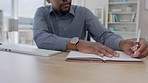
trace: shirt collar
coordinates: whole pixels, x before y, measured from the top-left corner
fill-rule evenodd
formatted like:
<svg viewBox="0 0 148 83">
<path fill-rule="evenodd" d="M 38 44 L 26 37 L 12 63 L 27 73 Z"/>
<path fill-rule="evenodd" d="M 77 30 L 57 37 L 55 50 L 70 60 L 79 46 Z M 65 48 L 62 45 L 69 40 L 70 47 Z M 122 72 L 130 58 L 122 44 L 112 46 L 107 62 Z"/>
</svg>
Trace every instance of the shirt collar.
<svg viewBox="0 0 148 83">
<path fill-rule="evenodd" d="M 72 6 L 73 5 L 71 5 L 69 13 L 71 13 L 74 17 L 75 15 L 74 10 Z"/>
<path fill-rule="evenodd" d="M 52 4 L 49 9 L 49 12 L 50 14 L 55 11 L 53 9 L 52 6 Z"/>
<path fill-rule="evenodd" d="M 69 14 L 73 14 L 71 15 L 75 16 L 74 10 L 72 6 L 70 8 Z M 54 12 L 52 5 L 51 6 L 49 10 L 50 15 L 53 11 Z"/>
</svg>

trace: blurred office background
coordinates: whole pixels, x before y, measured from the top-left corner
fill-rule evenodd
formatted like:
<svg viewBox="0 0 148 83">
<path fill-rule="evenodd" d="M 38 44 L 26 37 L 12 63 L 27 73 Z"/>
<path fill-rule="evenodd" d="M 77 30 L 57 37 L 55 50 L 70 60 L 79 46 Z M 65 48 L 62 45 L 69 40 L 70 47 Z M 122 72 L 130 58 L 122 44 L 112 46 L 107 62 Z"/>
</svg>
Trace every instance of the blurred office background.
<svg viewBox="0 0 148 83">
<path fill-rule="evenodd" d="M 0 0 L 0 42 L 10 42 L 26 44 L 35 44 L 32 37 L 33 33 L 32 32 L 33 18 L 36 11 L 38 7 L 44 6 L 47 5 L 47 2 L 43 0 Z M 106 22 L 108 22 L 107 18 L 106 20 L 108 14 L 107 9 L 109 8 L 107 8 L 109 4 L 109 0 L 73 0 L 73 3 L 71 4 L 77 5 L 84 6 L 88 8 L 99 18 L 98 20 L 105 26 L 106 26 Z M 148 39 L 148 19 L 148 9 L 145 8 L 145 4 L 146 0 L 141 0 L 137 3 L 139 3 L 139 12 L 138 16 L 139 18 L 137 22 L 138 22 L 138 27 L 142 29 L 142 34 L 141 36 L 147 39 Z M 11 19 L 15 19 L 16 24 L 18 24 L 18 28 L 17 25 L 12 27 L 16 28 L 17 29 L 10 29 L 10 23 Z M 118 0 L 110 0 L 113 1 L 113 2 Z"/>
<path fill-rule="evenodd" d="M 2 17 L 3 21 L 2 25 L 3 27 L 2 32 L 1 36 L 2 34 L 1 42 L 9 42 L 22 43 L 33 44 L 32 35 L 32 30 L 33 20 L 34 14 L 37 8 L 41 6 L 44 6 L 45 3 L 44 0 L 0 0 L 0 10 L 2 10 L 3 15 Z M 18 30 L 14 31 L 13 30 L 9 30 L 10 26 L 9 28 L 9 19 L 17 19 L 18 21 Z"/>
</svg>

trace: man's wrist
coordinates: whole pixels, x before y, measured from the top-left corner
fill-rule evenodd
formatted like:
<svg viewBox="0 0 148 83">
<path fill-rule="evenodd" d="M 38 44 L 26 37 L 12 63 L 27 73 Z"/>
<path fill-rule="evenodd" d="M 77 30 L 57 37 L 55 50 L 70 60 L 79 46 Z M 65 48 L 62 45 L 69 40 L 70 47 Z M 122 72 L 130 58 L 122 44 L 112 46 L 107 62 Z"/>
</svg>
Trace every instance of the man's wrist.
<svg viewBox="0 0 148 83">
<path fill-rule="evenodd" d="M 123 45 L 124 41 L 125 40 L 121 40 L 119 44 L 120 51 L 121 49 L 123 52 L 123 47 L 124 43 Z"/>
<path fill-rule="evenodd" d="M 75 38 L 71 38 L 67 44 L 67 48 L 66 46 L 67 50 L 79 50 L 77 49 L 77 45 L 79 42 L 79 38 L 77 37 L 73 37 Z"/>
</svg>

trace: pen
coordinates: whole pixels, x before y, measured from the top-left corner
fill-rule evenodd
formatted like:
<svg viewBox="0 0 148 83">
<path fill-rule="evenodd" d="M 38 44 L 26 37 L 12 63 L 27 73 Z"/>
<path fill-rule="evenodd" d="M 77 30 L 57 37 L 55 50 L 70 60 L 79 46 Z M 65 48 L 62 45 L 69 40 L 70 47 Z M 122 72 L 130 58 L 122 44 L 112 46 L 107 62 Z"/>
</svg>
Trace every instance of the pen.
<svg viewBox="0 0 148 83">
<path fill-rule="evenodd" d="M 136 37 L 136 44 L 131 48 L 134 52 L 135 51 L 138 49 L 140 40 L 141 30 L 142 29 L 138 29 Z"/>
<path fill-rule="evenodd" d="M 136 47 L 139 47 L 140 37 L 141 33 L 141 29 L 139 29 L 137 34 L 136 41 Z"/>
</svg>

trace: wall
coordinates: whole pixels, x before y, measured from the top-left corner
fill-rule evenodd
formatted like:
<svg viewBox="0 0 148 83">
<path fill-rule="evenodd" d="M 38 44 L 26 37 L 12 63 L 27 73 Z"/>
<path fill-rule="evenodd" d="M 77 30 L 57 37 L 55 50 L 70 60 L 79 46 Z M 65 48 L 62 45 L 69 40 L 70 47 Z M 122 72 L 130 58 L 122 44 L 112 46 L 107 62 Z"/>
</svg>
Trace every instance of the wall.
<svg viewBox="0 0 148 83">
<path fill-rule="evenodd" d="M 105 16 L 106 14 L 105 13 L 108 2 L 108 0 L 85 0 L 85 7 L 89 8 L 95 15 L 95 8 L 103 8 L 104 10 L 104 23 L 105 21 Z"/>
<path fill-rule="evenodd" d="M 108 0 L 85 0 L 85 6 L 91 9 L 94 8 L 101 7 L 106 8 L 106 7 Z"/>
<path fill-rule="evenodd" d="M 141 1 L 140 6 L 140 22 L 139 20 L 140 24 L 139 27 L 142 28 L 142 34 L 141 35 L 142 37 L 147 39 L 148 41 L 148 10 L 145 10 L 145 0 L 139 0 Z"/>
<path fill-rule="evenodd" d="M 18 0 L 18 16 L 21 17 L 26 17 L 33 18 L 36 11 L 38 7 L 40 7 L 44 5 L 44 0 Z M 27 5 L 26 6 L 26 4 L 27 4 Z"/>
</svg>

